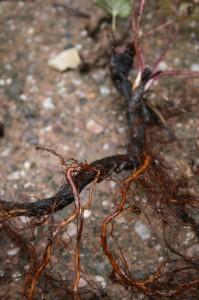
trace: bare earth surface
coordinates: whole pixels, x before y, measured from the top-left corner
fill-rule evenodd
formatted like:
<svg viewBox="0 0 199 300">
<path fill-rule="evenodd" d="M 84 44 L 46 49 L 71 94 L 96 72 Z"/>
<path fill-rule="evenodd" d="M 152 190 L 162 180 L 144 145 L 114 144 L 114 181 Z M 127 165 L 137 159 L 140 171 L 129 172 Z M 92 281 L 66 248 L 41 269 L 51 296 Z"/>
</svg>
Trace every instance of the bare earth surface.
<svg viewBox="0 0 199 300">
<path fill-rule="evenodd" d="M 53 6 L 53 1 L 36 1 L 4 1 L 0 3 L 0 121 L 4 126 L 4 136 L 0 138 L 0 198 L 9 201 L 30 201 L 36 198 L 45 198 L 56 193 L 64 178 L 60 164 L 51 154 L 35 150 L 35 146 L 40 145 L 57 151 L 65 157 L 90 162 L 106 156 L 125 152 L 127 143 L 127 130 L 125 107 L 111 83 L 108 67 L 94 68 L 88 73 L 83 75 L 76 69 L 61 73 L 50 68 L 47 64 L 48 60 L 58 54 L 70 45 L 74 45 L 87 61 L 98 51 L 100 56 L 100 39 L 106 40 L 104 30 L 95 41 L 90 37 L 85 29 L 90 20 L 75 15 L 67 8 Z M 167 121 L 170 127 L 178 138 L 178 142 L 164 143 L 168 138 L 163 129 L 156 127 L 151 130 L 155 148 L 168 162 L 175 172 L 176 177 L 184 176 L 189 179 L 191 191 L 198 192 L 199 158 L 199 123 L 198 80 L 170 79 L 156 83 L 149 96 L 152 102 L 159 108 L 169 107 L 179 112 Z M 102 220 L 110 213 L 119 194 L 114 181 L 108 180 L 96 187 L 91 211 L 87 211 L 84 227 L 81 254 L 82 270 L 81 289 L 86 289 L 90 285 L 99 291 L 94 297 L 114 299 L 135 299 L 130 290 L 122 288 L 119 284 L 113 283 L 110 278 L 111 268 L 100 247 L 100 233 Z M 150 218 L 151 222 L 144 216 L 137 216 L 126 211 L 116 222 L 115 238 L 124 250 L 133 275 L 139 278 L 149 275 L 166 256 L 159 237 L 161 232 L 160 223 L 150 210 L 145 212 Z M 0 227 L 1 234 L 0 245 L 0 299 L 22 299 L 23 276 L 28 268 L 27 259 L 22 249 L 6 235 L 4 229 Z M 180 34 L 168 53 L 162 66 L 170 69 L 179 68 L 198 70 L 199 32 L 194 18 L 181 25 Z M 53 263 L 54 273 L 59 272 L 70 284 L 74 278 L 73 242 L 66 248 L 54 249 Z M 168 32 L 162 31 L 144 40 L 144 51 L 149 64 L 153 63 L 168 39 Z M 188 228 L 179 234 L 181 250 L 191 256 L 198 255 L 199 245 L 193 233 Z M 146 7 L 143 23 L 143 32 L 147 31 L 163 21 L 164 11 L 153 7 Z M 94 5 L 92 1 L 75 0 L 62 2 L 95 16 L 101 12 Z M 75 224 L 71 223 L 64 234 L 67 243 L 69 236 L 75 240 Z M 55 219 L 60 220 L 74 208 L 70 206 L 55 214 Z M 60 296 L 46 291 L 46 299 L 70 299 L 69 296 Z M 11 222 L 20 228 L 26 224 L 27 218 L 21 217 Z M 83 191 L 82 202 L 87 199 L 88 193 Z M 97 299 L 88 294 L 81 299 Z M 41 241 L 39 248 L 42 254 L 43 245 Z M 144 204 L 146 200 L 145 196 L 140 195 Z"/>
</svg>

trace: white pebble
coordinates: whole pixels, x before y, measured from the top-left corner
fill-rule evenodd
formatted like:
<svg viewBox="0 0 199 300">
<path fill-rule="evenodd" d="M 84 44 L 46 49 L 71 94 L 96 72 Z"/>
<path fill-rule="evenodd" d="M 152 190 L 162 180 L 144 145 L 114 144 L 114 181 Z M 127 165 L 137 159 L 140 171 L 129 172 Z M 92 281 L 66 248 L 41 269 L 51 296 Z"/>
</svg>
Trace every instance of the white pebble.
<svg viewBox="0 0 199 300">
<path fill-rule="evenodd" d="M 90 211 L 92 210 L 84 210 L 84 218 L 89 218 L 90 217 L 92 212 Z"/>
<path fill-rule="evenodd" d="M 62 72 L 68 69 L 76 69 L 79 65 L 81 62 L 81 60 L 78 53 L 77 48 L 80 49 L 83 46 L 81 45 L 80 44 L 76 46 L 76 48 L 72 48 L 65 50 L 53 58 L 48 61 L 48 65 L 58 71 Z"/>
<path fill-rule="evenodd" d="M 23 170 L 21 170 L 20 175 L 21 177 L 25 177 L 26 176 L 26 172 Z"/>
<path fill-rule="evenodd" d="M 163 255 L 162 257 L 161 255 L 158 259 L 159 262 L 163 261 L 164 259 Z"/>
<path fill-rule="evenodd" d="M 67 232 L 68 236 L 72 237 L 76 235 L 77 233 L 77 227 L 74 223 L 70 223 L 67 228 Z"/>
<path fill-rule="evenodd" d="M 25 161 L 24 164 L 24 169 L 28 170 L 29 168 L 30 170 L 31 162 L 29 161 Z"/>
<path fill-rule="evenodd" d="M 11 78 L 7 78 L 9 79 L 6 79 L 6 84 L 9 85 L 12 83 L 12 79 Z"/>
<path fill-rule="evenodd" d="M 137 221 L 135 224 L 135 232 L 139 235 L 142 240 L 146 240 L 150 238 L 151 234 L 150 235 L 150 231 L 147 226 L 140 221 Z"/>
<path fill-rule="evenodd" d="M 15 282 L 20 280 L 22 275 L 20 274 L 22 273 L 16 272 L 12 274 L 12 278 L 13 278 Z"/>
<path fill-rule="evenodd" d="M 54 109 L 55 107 L 54 103 L 53 102 L 52 98 L 49 97 L 47 98 L 43 101 L 43 108 L 48 109 Z"/>
<path fill-rule="evenodd" d="M 84 287 L 88 284 L 87 283 L 83 278 L 80 278 L 78 286 L 79 288 Z"/>
<path fill-rule="evenodd" d="M 0 86 L 4 86 L 5 84 L 5 80 L 4 79 L 0 79 Z"/>
<path fill-rule="evenodd" d="M 10 154 L 11 150 L 12 149 L 7 148 L 9 149 L 5 149 L 5 150 L 1 152 L 1 156 L 4 157 L 6 157 Z"/>
<path fill-rule="evenodd" d="M 81 144 L 82 143 L 77 142 L 76 144 L 75 142 L 75 148 L 78 148 L 76 149 L 80 148 Z"/>
<path fill-rule="evenodd" d="M 50 125 L 48 126 L 47 126 L 40 131 L 43 132 L 43 133 L 52 131 L 52 126 Z"/>
<path fill-rule="evenodd" d="M 101 86 L 100 88 L 100 92 L 101 96 L 105 97 L 109 95 L 110 95 L 110 89 L 109 88 L 105 86 Z"/>
<path fill-rule="evenodd" d="M 78 50 L 82 50 L 83 47 L 82 44 L 78 44 L 74 47 Z"/>
<path fill-rule="evenodd" d="M 29 35 L 33 35 L 35 31 L 36 30 L 32 27 L 30 28 L 29 28 L 27 32 Z"/>
<path fill-rule="evenodd" d="M 121 114 L 118 118 L 119 121 L 122 121 L 124 118 Z"/>
<path fill-rule="evenodd" d="M 89 120 L 88 121 L 86 125 L 86 128 L 92 133 L 98 134 L 102 132 L 103 132 L 104 128 L 99 124 L 95 121 L 91 119 Z"/>
<path fill-rule="evenodd" d="M 65 152 L 69 151 L 70 147 L 67 145 L 61 145 L 63 152 Z"/>
<path fill-rule="evenodd" d="M 194 71 L 198 71 L 199 73 L 199 64 L 196 63 L 191 65 L 191 70 Z"/>
<path fill-rule="evenodd" d="M 103 150 L 108 150 L 110 147 L 108 143 L 103 145 Z"/>
<path fill-rule="evenodd" d="M 177 56 L 174 60 L 174 64 L 177 65 L 179 65 L 181 61 L 180 60 Z"/>
<path fill-rule="evenodd" d="M 168 69 L 168 67 L 166 63 L 164 62 L 160 62 L 158 66 L 158 70 L 164 71 Z"/>
<path fill-rule="evenodd" d="M 123 127 L 119 127 L 118 130 L 119 133 L 121 134 L 125 132 L 125 128 Z"/>
<path fill-rule="evenodd" d="M 21 222 L 25 224 L 29 223 L 28 222 L 28 219 L 30 218 L 23 216 L 21 216 L 19 217 Z"/>
<path fill-rule="evenodd" d="M 20 249 L 16 247 L 16 248 L 11 249 L 7 251 L 7 255 L 10 256 L 14 256 L 18 253 Z"/>
<path fill-rule="evenodd" d="M 87 37 L 88 35 L 88 31 L 86 30 L 84 30 L 80 32 L 81 37 Z"/>
<path fill-rule="evenodd" d="M 78 86 L 82 84 L 82 81 L 78 79 L 73 79 L 72 82 L 75 86 Z"/>
<path fill-rule="evenodd" d="M 190 257 L 198 257 L 199 255 L 199 244 L 196 244 L 192 246 L 187 250 L 187 255 Z"/>
<path fill-rule="evenodd" d="M 104 289 L 106 288 L 107 284 L 104 280 L 102 283 L 101 281 L 101 288 Z"/>
<path fill-rule="evenodd" d="M 8 178 L 10 180 L 16 180 L 20 179 L 21 175 L 19 171 L 15 171 L 9 175 Z"/>
<path fill-rule="evenodd" d="M 100 283 L 100 284 L 103 289 L 106 288 L 107 284 L 104 278 L 104 277 L 98 275 L 96 276 L 95 277 L 95 281 Z"/>
<path fill-rule="evenodd" d="M 95 277 L 95 281 L 97 282 L 101 282 L 105 281 L 104 277 L 97 275 Z"/>
<path fill-rule="evenodd" d="M 20 97 L 21 100 L 26 101 L 27 100 L 27 96 L 23 94 L 21 94 Z"/>
<path fill-rule="evenodd" d="M 5 69 L 8 70 L 12 70 L 12 66 L 9 64 L 5 64 Z"/>
<path fill-rule="evenodd" d="M 116 182 L 114 181 L 110 181 L 110 186 L 113 190 L 116 186 Z"/>
</svg>

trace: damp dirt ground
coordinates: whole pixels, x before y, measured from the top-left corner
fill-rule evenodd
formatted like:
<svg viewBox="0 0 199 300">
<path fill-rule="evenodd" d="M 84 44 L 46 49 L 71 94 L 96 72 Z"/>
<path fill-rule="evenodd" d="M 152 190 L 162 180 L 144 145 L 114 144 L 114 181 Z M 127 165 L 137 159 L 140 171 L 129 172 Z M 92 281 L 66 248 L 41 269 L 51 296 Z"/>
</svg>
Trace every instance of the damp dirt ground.
<svg viewBox="0 0 199 300">
<path fill-rule="evenodd" d="M 83 74 L 78 70 L 71 70 L 61 73 L 48 67 L 48 60 L 69 47 L 74 46 L 86 61 L 101 55 L 104 45 L 108 47 L 107 38 L 108 24 L 103 25 L 96 39 L 89 36 L 88 26 L 94 26 L 97 18 L 103 13 L 90 1 L 77 0 L 71 1 L 58 1 L 67 7 L 53 5 L 56 1 L 38 1 L 0 1 L 0 122 L 2 127 L 0 135 L 0 198 L 8 201 L 25 202 L 53 195 L 64 181 L 64 176 L 59 161 L 49 153 L 34 150 L 37 145 L 47 147 L 60 153 L 67 159 L 73 158 L 82 161 L 90 162 L 106 156 L 125 152 L 128 141 L 128 130 L 126 120 L 125 105 L 113 86 L 110 77 L 108 66 L 93 66 L 89 72 Z M 199 123 L 198 80 L 169 78 L 158 82 L 152 87 L 148 96 L 153 104 L 160 109 L 163 116 L 165 108 L 167 124 L 177 137 L 177 141 L 170 142 L 165 131 L 156 125 L 150 132 L 154 147 L 173 169 L 175 178 L 183 177 L 189 180 L 189 190 L 195 193 L 199 192 Z M 108 180 L 95 187 L 92 209 L 86 213 L 81 251 L 82 276 L 79 287 L 83 292 L 83 299 L 136 299 L 131 290 L 123 287 L 111 280 L 111 267 L 100 246 L 100 233 L 102 221 L 112 210 L 119 196 L 117 185 L 114 180 Z M 160 242 L 161 228 L 159 221 L 149 208 L 146 213 L 150 220 L 144 215 L 138 216 L 128 210 L 116 220 L 115 238 L 122 247 L 133 274 L 137 278 L 143 278 L 153 272 L 159 263 L 168 255 Z M 23 288 L 24 275 L 28 268 L 28 260 L 20 246 L 6 234 L 5 230 L 0 226 L 1 235 L 0 242 L 0 298 L 9 300 L 22 299 L 21 292 Z M 199 70 L 198 52 L 199 48 L 197 19 L 191 17 L 185 22 L 179 23 L 180 28 L 178 36 L 161 65 L 162 68 L 175 69 L 185 68 L 189 70 Z M 71 223 L 63 234 L 66 240 L 71 237 L 72 241 L 68 248 L 54 249 L 53 259 L 54 273 L 60 274 L 70 285 L 74 277 L 74 257 L 75 223 Z M 164 47 L 169 36 L 168 31 L 163 30 L 142 40 L 147 63 L 151 66 Z M 159 24 L 173 16 L 162 7 L 157 5 L 147 6 L 143 19 L 143 32 L 149 31 Z M 187 228 L 179 233 L 180 249 L 192 256 L 198 252 L 199 245 L 191 229 Z M 68 294 L 62 290 L 62 296 L 49 289 L 45 291 L 44 298 L 38 295 L 35 299 L 71 299 Z M 22 227 L 26 225 L 27 219 L 21 216 L 11 222 L 23 236 Z M 56 220 L 60 220 L 72 210 L 72 205 L 55 214 Z M 90 19 L 77 14 L 77 9 L 91 15 Z M 89 191 L 84 191 L 81 200 L 86 201 Z M 147 196 L 140 194 L 140 201 L 147 202 Z M 98 292 L 84 294 L 90 287 Z M 39 249 L 42 254 L 43 245 L 40 240 Z M 172 116 L 167 113 L 173 111 L 177 112 Z M 110 246 L 115 247 L 113 239 Z"/>
</svg>

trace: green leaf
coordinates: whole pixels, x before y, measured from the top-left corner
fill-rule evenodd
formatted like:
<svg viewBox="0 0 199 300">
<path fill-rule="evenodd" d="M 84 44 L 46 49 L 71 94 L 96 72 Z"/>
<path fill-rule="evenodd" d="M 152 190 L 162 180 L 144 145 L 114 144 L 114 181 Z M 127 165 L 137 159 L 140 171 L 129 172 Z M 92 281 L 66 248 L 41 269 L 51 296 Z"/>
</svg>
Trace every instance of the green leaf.
<svg viewBox="0 0 199 300">
<path fill-rule="evenodd" d="M 131 7 L 130 0 L 96 0 L 95 3 L 102 8 L 108 13 L 111 15 L 112 15 L 112 30 L 115 31 L 116 29 L 116 17 L 118 16 L 122 18 L 126 18 L 130 15 L 131 11 Z"/>
<path fill-rule="evenodd" d="M 126 18 L 130 15 L 131 11 L 131 5 L 130 0 L 95 0 L 96 4 L 102 8 L 114 18 L 115 18 L 118 16 L 122 18 Z"/>
</svg>

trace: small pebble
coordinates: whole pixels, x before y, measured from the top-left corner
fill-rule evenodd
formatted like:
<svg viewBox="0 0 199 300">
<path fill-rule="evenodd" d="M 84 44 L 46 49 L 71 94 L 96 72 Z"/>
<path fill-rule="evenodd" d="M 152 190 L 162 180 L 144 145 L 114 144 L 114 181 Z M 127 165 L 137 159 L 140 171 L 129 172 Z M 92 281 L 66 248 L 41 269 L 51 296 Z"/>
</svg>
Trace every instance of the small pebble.
<svg viewBox="0 0 199 300">
<path fill-rule="evenodd" d="M 166 63 L 164 62 L 160 62 L 160 64 L 158 66 L 158 70 L 164 71 L 168 69 L 168 67 Z"/>
<path fill-rule="evenodd" d="M 12 70 L 12 66 L 10 64 L 6 64 L 4 65 L 6 70 Z"/>
<path fill-rule="evenodd" d="M 105 97 L 109 95 L 110 95 L 110 89 L 109 88 L 105 86 L 101 86 L 100 88 L 100 92 L 101 96 Z"/>
<path fill-rule="evenodd" d="M 76 48 L 71 48 L 66 50 L 65 50 L 52 59 L 51 58 L 48 62 L 48 65 L 52 68 L 58 71 L 62 72 L 68 69 L 75 69 L 80 65 L 81 61 L 78 52 Z M 80 46 L 81 45 L 77 45 L 78 50 Z"/>
<path fill-rule="evenodd" d="M 95 278 L 94 278 L 96 282 L 101 282 L 105 281 L 104 277 L 97 275 L 96 274 Z"/>
<path fill-rule="evenodd" d="M 155 246 L 156 251 L 160 251 L 162 247 L 161 246 L 160 244 L 159 244 Z"/>
<path fill-rule="evenodd" d="M 27 96 L 23 94 L 21 94 L 20 97 L 21 100 L 26 101 L 27 100 Z"/>
<path fill-rule="evenodd" d="M 191 65 L 191 69 L 192 71 L 196 71 L 199 72 L 199 64 L 196 63 Z"/>
<path fill-rule="evenodd" d="M 90 217 L 92 212 L 90 211 L 92 210 L 84 210 L 84 218 L 89 218 Z"/>
<path fill-rule="evenodd" d="M 20 280 L 22 275 L 20 274 L 22 273 L 16 272 L 12 274 L 12 278 L 13 278 L 15 282 Z"/>
<path fill-rule="evenodd" d="M 72 82 L 75 86 L 78 86 L 82 84 L 82 81 L 78 79 L 73 79 Z"/>
<path fill-rule="evenodd" d="M 98 275 L 96 276 L 95 277 L 95 281 L 100 283 L 100 284 L 102 288 L 106 288 L 107 284 L 104 278 L 104 277 Z"/>
<path fill-rule="evenodd" d="M 61 145 L 62 151 L 64 152 L 68 152 L 70 149 L 71 148 L 67 145 Z"/>
<path fill-rule="evenodd" d="M 4 86 L 5 84 L 5 80 L 4 79 L 0 79 L 0 86 Z"/>
<path fill-rule="evenodd" d="M 52 98 L 49 97 L 47 98 L 43 101 L 43 108 L 48 109 L 54 109 L 55 107 L 54 103 L 53 102 Z"/>
<path fill-rule="evenodd" d="M 125 219 L 123 216 L 118 216 L 120 217 L 116 218 L 116 220 L 115 220 L 117 224 L 122 225 L 120 224 L 124 224 L 126 220 Z"/>
<path fill-rule="evenodd" d="M 116 186 L 116 182 L 114 181 L 110 181 L 110 186 L 113 190 Z"/>
<path fill-rule="evenodd" d="M 88 33 L 88 31 L 86 30 L 84 30 L 80 32 L 81 37 L 87 37 Z"/>
<path fill-rule="evenodd" d="M 30 184 L 32 183 L 28 182 L 24 184 L 24 189 L 26 189 L 30 187 L 32 185 Z"/>
<path fill-rule="evenodd" d="M 78 44 L 74 47 L 78 50 L 82 50 L 83 46 L 82 44 Z"/>
<path fill-rule="evenodd" d="M 118 132 L 121 134 L 125 132 L 125 128 L 124 127 L 120 127 L 119 129 L 118 127 Z"/>
<path fill-rule="evenodd" d="M 77 148 L 78 149 L 81 145 L 82 144 L 78 142 L 76 143 L 75 144 L 75 148 Z"/>
<path fill-rule="evenodd" d="M 151 236 L 150 231 L 147 226 L 140 221 L 137 221 L 135 224 L 135 232 L 139 235 L 142 240 L 146 240 L 150 238 Z"/>
<path fill-rule="evenodd" d="M 67 232 L 68 236 L 72 237 L 76 235 L 77 233 L 77 227 L 74 223 L 70 223 L 67 228 Z"/>
<path fill-rule="evenodd" d="M 94 80 L 98 83 L 103 83 L 106 73 L 106 70 L 102 69 L 101 69 L 99 70 L 98 70 L 91 75 Z"/>
<path fill-rule="evenodd" d="M 9 155 L 11 151 L 11 149 L 7 148 L 9 149 L 5 149 L 5 150 L 1 152 L 1 156 L 4 157 L 10 156 Z"/>
<path fill-rule="evenodd" d="M 24 163 L 24 167 L 26 170 L 30 169 L 31 163 L 30 161 L 25 161 Z"/>
<path fill-rule="evenodd" d="M 50 125 L 45 127 L 40 131 L 43 133 L 52 131 L 52 126 Z"/>
<path fill-rule="evenodd" d="M 30 28 L 29 28 L 27 32 L 29 35 L 33 35 L 35 31 L 36 30 L 32 27 Z"/>
<path fill-rule="evenodd" d="M 192 246 L 188 249 L 186 254 L 188 255 L 186 256 L 193 257 L 197 257 L 195 256 L 199 257 L 199 244 L 196 244 Z"/>
<path fill-rule="evenodd" d="M 95 121 L 91 119 L 89 120 L 88 121 L 86 125 L 87 130 L 91 132 L 91 133 L 98 134 L 102 133 L 104 129 L 102 126 Z"/>
<path fill-rule="evenodd" d="M 177 65 L 179 65 L 181 61 L 180 60 L 177 56 L 174 60 L 174 64 Z"/>
<path fill-rule="evenodd" d="M 7 78 L 9 79 L 6 79 L 6 84 L 9 85 L 12 83 L 12 79 L 11 78 Z"/>
<path fill-rule="evenodd" d="M 25 170 L 21 170 L 20 172 L 20 176 L 23 177 L 27 176 L 26 175 L 26 174 Z"/>
<path fill-rule="evenodd" d="M 83 97 L 84 98 L 85 97 L 85 93 L 83 91 L 77 90 L 79 91 L 75 91 L 75 95 L 77 95 L 79 97 Z"/>
<path fill-rule="evenodd" d="M 88 284 L 87 283 L 83 278 L 80 278 L 78 286 L 79 288 L 84 287 Z"/>
<path fill-rule="evenodd" d="M 21 176 L 21 175 L 19 171 L 15 171 L 9 175 L 8 178 L 10 180 L 19 180 Z"/>
<path fill-rule="evenodd" d="M 109 149 L 110 148 L 109 144 L 104 144 L 103 146 L 103 150 L 105 150 L 105 151 Z"/>
<path fill-rule="evenodd" d="M 104 280 L 102 283 L 101 281 L 101 288 L 104 289 L 106 288 L 107 284 Z"/>
<path fill-rule="evenodd" d="M 11 249 L 7 251 L 7 255 L 10 256 L 14 256 L 18 253 L 20 249 L 16 247 L 16 248 Z"/>
<path fill-rule="evenodd" d="M 28 219 L 30 218 L 23 216 L 21 216 L 19 217 L 21 222 L 25 224 L 29 223 L 28 222 Z"/>
</svg>

